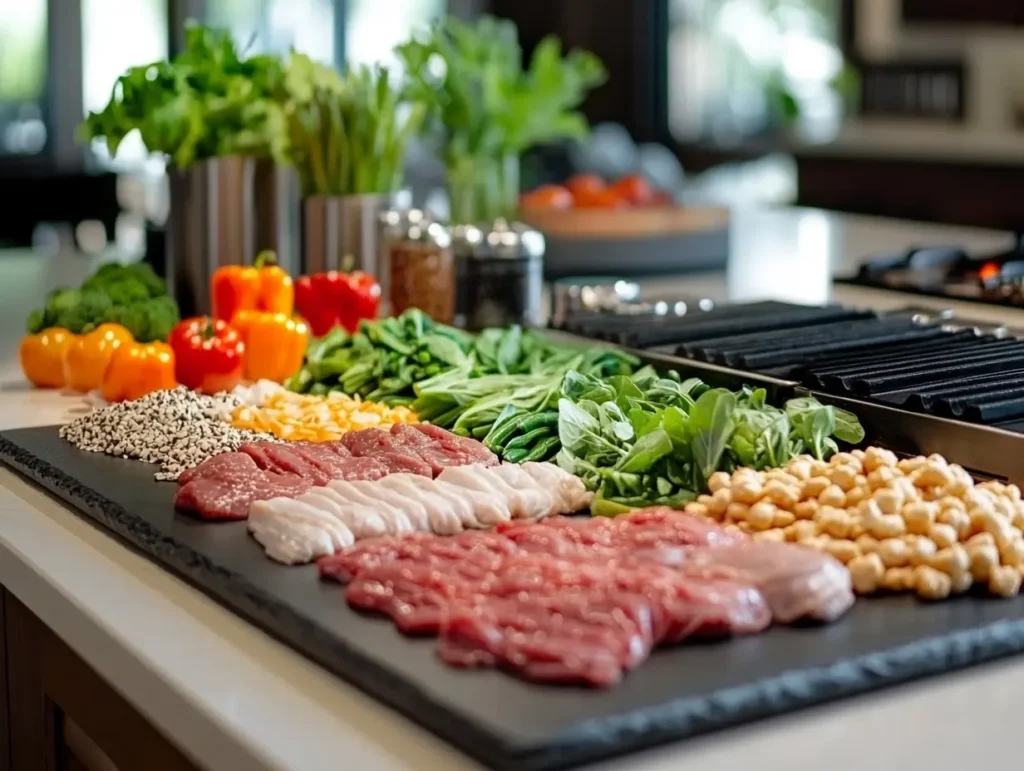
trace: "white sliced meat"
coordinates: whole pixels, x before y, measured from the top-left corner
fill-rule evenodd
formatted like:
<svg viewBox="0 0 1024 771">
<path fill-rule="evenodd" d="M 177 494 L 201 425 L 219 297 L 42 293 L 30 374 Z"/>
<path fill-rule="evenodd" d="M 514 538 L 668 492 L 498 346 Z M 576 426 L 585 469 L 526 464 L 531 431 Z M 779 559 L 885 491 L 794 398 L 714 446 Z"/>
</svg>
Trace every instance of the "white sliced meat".
<svg viewBox="0 0 1024 771">
<path fill-rule="evenodd" d="M 249 531 L 261 545 L 269 558 L 287 565 L 303 564 L 324 556 L 329 556 L 335 553 L 331 538 L 325 530 L 304 524 L 272 517 L 267 517 L 257 523 L 249 522 Z"/>
<path fill-rule="evenodd" d="M 328 534 L 335 549 L 339 550 L 352 545 L 355 539 L 350 529 L 341 521 L 329 513 L 295 499 L 279 497 L 273 499 L 254 502 L 250 507 L 249 518 L 250 527 L 258 526 L 262 519 L 269 518 L 297 523 L 319 528 Z"/>
<path fill-rule="evenodd" d="M 382 536 L 389 533 L 389 525 L 376 506 L 372 507 L 355 502 L 329 487 L 314 487 L 296 499 L 328 511 L 341 520 L 349 527 L 356 539 Z"/>
<path fill-rule="evenodd" d="M 382 502 L 375 493 L 372 484 L 364 481 L 350 482 L 339 480 L 332 480 L 326 487 L 353 504 L 376 512 L 384 523 L 389 534 L 399 534 L 420 529 L 415 520 L 410 517 L 407 508 L 393 505 L 389 505 L 387 501 Z"/>
<path fill-rule="evenodd" d="M 512 518 L 507 497 L 499 495 L 486 493 L 437 479 L 432 481 L 438 490 L 468 502 L 472 512 L 473 519 L 482 527 L 490 527 L 502 522 L 507 522 Z"/>
<path fill-rule="evenodd" d="M 407 478 L 409 483 L 424 493 L 439 496 L 449 505 L 461 524 L 463 528 L 479 528 L 483 526 L 482 521 L 477 517 L 475 503 L 467 489 L 421 476 L 411 475 L 401 475 Z"/>
<path fill-rule="evenodd" d="M 512 488 L 522 495 L 532 495 L 537 502 L 531 512 L 526 518 L 537 519 L 563 513 L 560 498 L 557 489 L 549 489 L 537 481 L 517 464 L 503 464 L 498 466 L 489 468 L 488 472 L 500 478 Z"/>
<path fill-rule="evenodd" d="M 499 476 L 489 473 L 494 469 L 478 465 L 445 468 L 438 477 L 440 480 L 489 494 L 502 496 L 508 502 L 511 515 L 516 519 L 533 519 L 545 516 L 552 506 L 554 501 L 535 485 L 528 489 L 519 490 L 512 487 Z"/>
<path fill-rule="evenodd" d="M 431 532 L 430 518 L 426 508 L 422 503 L 390 488 L 382 486 L 381 482 L 389 477 L 385 477 L 379 480 L 371 481 L 361 481 L 349 483 L 357 488 L 364 495 L 378 504 L 382 502 L 389 505 L 396 510 L 408 525 L 408 531 Z"/>
<path fill-rule="evenodd" d="M 461 520 L 452 503 L 431 489 L 424 489 L 410 479 L 413 475 L 399 473 L 389 475 L 375 482 L 376 486 L 394 491 L 416 501 L 424 507 L 427 513 L 431 532 L 441 535 L 449 535 L 462 532 L 463 528 Z M 432 480 L 421 477 L 424 481 L 428 481 L 432 484 Z"/>
<path fill-rule="evenodd" d="M 522 469 L 545 488 L 551 491 L 556 491 L 561 503 L 561 513 L 567 514 L 576 512 L 589 507 L 593 499 L 593 495 L 579 478 L 565 471 L 555 464 L 544 462 L 528 462 L 520 465 Z"/>
</svg>

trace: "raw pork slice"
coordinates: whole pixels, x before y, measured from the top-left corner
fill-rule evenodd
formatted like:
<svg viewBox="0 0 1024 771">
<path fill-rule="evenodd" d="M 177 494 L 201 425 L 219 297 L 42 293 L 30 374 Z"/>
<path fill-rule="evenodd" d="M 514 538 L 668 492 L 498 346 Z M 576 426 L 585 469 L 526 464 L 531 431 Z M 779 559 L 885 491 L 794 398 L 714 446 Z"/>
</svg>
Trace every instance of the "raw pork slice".
<svg viewBox="0 0 1024 771">
<path fill-rule="evenodd" d="M 351 457 L 342 460 L 343 467 L 338 478 L 347 481 L 371 481 L 383 478 L 389 473 L 388 468 L 375 458 L 367 457 Z"/>
</svg>

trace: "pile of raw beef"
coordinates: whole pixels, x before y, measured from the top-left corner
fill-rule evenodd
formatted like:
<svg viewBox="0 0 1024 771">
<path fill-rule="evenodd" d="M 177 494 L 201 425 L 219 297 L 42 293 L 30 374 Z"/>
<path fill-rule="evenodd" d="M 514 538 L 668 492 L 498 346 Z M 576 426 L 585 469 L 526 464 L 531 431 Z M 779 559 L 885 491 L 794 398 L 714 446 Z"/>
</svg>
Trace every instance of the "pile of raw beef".
<svg viewBox="0 0 1024 771">
<path fill-rule="evenodd" d="M 241 445 L 238 451 L 215 455 L 180 476 L 175 502 L 177 508 L 211 520 L 232 520 L 245 519 L 253 502 L 281 497 L 294 499 L 316 485 L 324 485 L 333 480 L 376 480 L 394 472 L 434 477 L 447 467 L 472 464 L 495 465 L 498 459 L 480 443 L 427 424 L 397 424 L 388 431 L 374 428 L 346 434 L 341 440 L 321 443 L 299 443 L 257 442 Z"/>
<path fill-rule="evenodd" d="M 794 544 L 754 542 L 742 534 L 726 532 L 716 525 L 667 508 L 653 508 L 617 518 L 550 518 L 540 522 L 512 522 L 450 537 L 420 534 L 370 539 L 319 563 L 320 575 L 348 584 L 346 598 L 353 607 L 387 614 L 405 634 L 440 634 L 440 658 L 457 667 L 503 667 L 531 680 L 609 686 L 645 660 L 655 647 L 690 639 L 757 633 L 774 621 L 786 623 L 805 618 L 831 622 L 854 603 L 848 570 L 832 557 Z"/>
</svg>

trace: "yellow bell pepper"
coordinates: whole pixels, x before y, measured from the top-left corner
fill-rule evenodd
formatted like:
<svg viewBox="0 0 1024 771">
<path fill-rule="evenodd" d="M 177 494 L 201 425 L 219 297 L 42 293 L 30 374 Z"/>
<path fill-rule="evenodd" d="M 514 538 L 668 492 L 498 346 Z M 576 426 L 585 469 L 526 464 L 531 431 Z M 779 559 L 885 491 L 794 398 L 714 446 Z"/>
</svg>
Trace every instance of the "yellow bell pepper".
<svg viewBox="0 0 1024 771">
<path fill-rule="evenodd" d="M 132 334 L 120 324 L 105 323 L 90 332 L 75 339 L 66 351 L 64 361 L 64 378 L 67 386 L 78 391 L 87 392 L 101 387 L 104 375 L 115 350 L 122 344 L 133 342 Z"/>
<path fill-rule="evenodd" d="M 102 381 L 101 394 L 106 401 L 112 402 L 138 399 L 153 391 L 172 389 L 176 387 L 174 353 L 168 344 L 156 342 L 144 344 L 133 342 L 123 343 L 114 350 Z"/>
<path fill-rule="evenodd" d="M 251 381 L 266 379 L 282 383 L 294 374 L 301 368 L 309 338 L 308 325 L 300 319 L 293 318 L 285 314 L 242 310 L 233 317 L 232 324 L 240 333 L 245 343 L 245 377 Z"/>
<path fill-rule="evenodd" d="M 63 362 L 65 353 L 75 338 L 74 334 L 65 328 L 53 327 L 23 338 L 19 347 L 19 359 L 25 377 L 35 386 L 46 388 L 59 388 L 65 385 Z"/>
</svg>

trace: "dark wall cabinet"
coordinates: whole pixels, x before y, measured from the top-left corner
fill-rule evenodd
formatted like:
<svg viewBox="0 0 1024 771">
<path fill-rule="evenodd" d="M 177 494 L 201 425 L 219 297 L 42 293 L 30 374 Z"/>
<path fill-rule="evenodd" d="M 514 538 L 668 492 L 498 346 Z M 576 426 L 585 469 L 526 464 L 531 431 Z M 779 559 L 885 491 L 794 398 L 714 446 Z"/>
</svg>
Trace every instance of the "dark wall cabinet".
<svg viewBox="0 0 1024 771">
<path fill-rule="evenodd" d="M 0 760 L 0 771 L 196 771 L 197 767 L 190 761 L 31 612 L 9 592 L 0 589 L 0 661 Z"/>
</svg>

